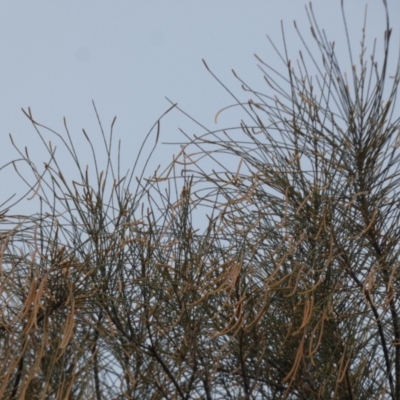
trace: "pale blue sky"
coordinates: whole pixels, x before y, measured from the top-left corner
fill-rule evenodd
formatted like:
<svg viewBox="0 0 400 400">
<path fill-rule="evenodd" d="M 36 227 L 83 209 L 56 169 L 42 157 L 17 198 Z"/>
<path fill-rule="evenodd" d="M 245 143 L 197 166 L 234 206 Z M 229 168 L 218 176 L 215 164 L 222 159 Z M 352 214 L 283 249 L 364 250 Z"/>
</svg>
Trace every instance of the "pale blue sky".
<svg viewBox="0 0 400 400">
<path fill-rule="evenodd" d="M 256 53 L 268 63 L 282 68 L 266 37 L 267 33 L 281 47 L 280 20 L 284 21 L 287 39 L 292 51 L 291 58 L 295 59 L 300 45 L 291 23 L 296 19 L 301 29 L 309 39 L 309 25 L 306 16 L 304 0 L 191 1 L 159 0 L 101 1 L 2 1 L 0 17 L 0 146 L 1 165 L 18 156 L 7 139 L 10 131 L 19 147 L 27 146 L 39 164 L 47 158 L 35 133 L 20 109 L 30 106 L 36 120 L 64 134 L 62 118 L 66 117 L 77 144 L 82 140 L 81 128 L 85 128 L 92 138 L 100 138 L 91 100 L 95 101 L 105 127 L 109 126 L 113 117 L 117 116 L 115 136 L 122 139 L 125 160 L 123 170 L 131 167 L 128 158 L 133 160 L 144 137 L 157 118 L 168 108 L 167 96 L 208 127 L 215 128 L 214 117 L 218 110 L 233 102 L 206 70 L 201 60 L 205 59 L 213 71 L 237 94 L 241 94 L 240 84 L 231 76 L 232 68 L 246 81 L 261 91 L 268 91 L 252 54 Z M 343 47 L 343 58 L 347 57 L 347 50 L 344 46 L 340 0 L 317 0 L 313 4 L 320 26 L 326 29 L 329 37 Z M 346 0 L 346 11 L 356 55 L 361 35 L 365 1 Z M 368 13 L 368 37 L 381 39 L 384 26 L 384 15 L 381 0 L 369 0 Z M 175 141 L 184 140 L 177 128 L 188 126 L 186 121 L 175 111 L 162 122 L 160 141 Z M 12 193 L 22 193 L 23 187 L 11 170 L 0 171 L 2 186 L 1 202 Z M 389 0 L 394 44 L 399 45 L 400 1 Z M 167 164 L 179 149 L 163 145 L 155 155 L 155 163 Z M 225 113 L 219 120 L 219 128 L 238 124 L 240 117 L 233 110 Z"/>
</svg>

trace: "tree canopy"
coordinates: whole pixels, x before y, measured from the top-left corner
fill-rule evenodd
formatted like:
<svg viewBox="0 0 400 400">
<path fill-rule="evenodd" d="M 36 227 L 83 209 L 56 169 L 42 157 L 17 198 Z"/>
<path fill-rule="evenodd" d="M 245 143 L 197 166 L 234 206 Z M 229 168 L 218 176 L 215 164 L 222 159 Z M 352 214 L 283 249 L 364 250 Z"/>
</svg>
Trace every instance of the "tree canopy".
<svg viewBox="0 0 400 400">
<path fill-rule="evenodd" d="M 11 164 L 29 187 L 27 197 L 38 202 L 37 214 L 16 216 L 6 204 L 1 214 L 0 337 L 0 398 L 10 399 L 400 399 L 400 281 L 399 256 L 400 122 L 396 104 L 400 75 L 400 62 L 391 63 L 391 32 L 387 4 L 383 3 L 387 19 L 381 40 L 383 53 L 368 49 L 364 24 L 358 58 L 352 52 L 344 11 L 343 20 L 349 48 L 339 50 L 318 25 L 311 6 L 307 10 L 312 34 L 306 37 L 295 27 L 305 47 L 294 62 L 288 53 L 284 31 L 282 51 L 273 43 L 283 65 L 278 71 L 257 56 L 266 84 L 265 92 L 253 89 L 237 76 L 248 98 L 244 102 L 232 95 L 243 116 L 236 127 L 211 131 L 191 117 L 198 129 L 194 135 L 184 132 L 179 154 L 165 168 L 150 175 L 133 171 L 123 174 L 112 144 L 115 118 L 107 135 L 95 108 L 107 158 L 97 159 L 92 138 L 84 130 L 92 160 L 80 160 L 66 122 L 64 133 L 58 133 L 36 121 L 30 109 L 23 111 L 50 155 L 43 167 L 35 165 L 27 152 L 14 145 L 20 156 Z M 58 137 L 68 154 L 80 180 L 69 180 L 48 137 Z M 146 138 L 158 146 L 162 115 Z M 347 50 L 351 69 L 344 70 L 336 55 Z M 34 180 L 19 172 L 21 163 L 30 167 Z M 186 112 L 174 103 L 167 112 Z M 318 46 L 318 54 L 310 48 L 311 41 Z"/>
</svg>

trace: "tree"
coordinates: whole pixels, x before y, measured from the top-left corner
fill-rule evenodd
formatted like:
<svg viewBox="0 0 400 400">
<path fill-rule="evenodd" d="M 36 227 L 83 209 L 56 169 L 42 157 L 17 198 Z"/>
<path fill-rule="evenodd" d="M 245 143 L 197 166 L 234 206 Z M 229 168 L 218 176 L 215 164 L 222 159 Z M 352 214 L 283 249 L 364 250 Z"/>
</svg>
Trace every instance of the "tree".
<svg viewBox="0 0 400 400">
<path fill-rule="evenodd" d="M 312 37 L 320 51 L 321 63 L 298 30 L 305 47 L 296 68 L 287 54 L 284 35 L 284 51 L 279 54 L 287 73 L 285 77 L 258 58 L 269 88 L 266 95 L 254 90 L 238 77 L 250 99 L 244 103 L 235 98 L 249 122 L 242 121 L 238 127 L 187 137 L 180 153 L 165 170 L 133 182 L 134 172 L 122 176 L 112 162 L 112 130 L 108 141 L 100 122 L 107 158 L 103 172 L 93 152 L 94 179 L 89 169 L 82 168 L 66 125 L 67 140 L 59 136 L 75 163 L 81 181 L 68 182 L 58 164 L 55 151 L 42 134 L 44 127 L 35 121 L 30 111 L 26 113 L 48 149 L 50 158 L 41 172 L 21 150 L 20 155 L 37 177 L 30 189 L 39 201 L 40 210 L 35 216 L 13 217 L 8 210 L 2 217 L 9 224 L 2 237 L 1 308 L 2 312 L 0 393 L 3 398 L 140 399 L 400 399 L 399 242 L 399 141 L 400 123 L 395 107 L 400 76 L 399 61 L 392 76 L 389 70 L 390 30 L 387 3 L 382 62 L 378 63 L 375 46 L 368 60 L 364 25 L 359 58 L 355 63 L 349 44 L 350 77 L 341 69 L 335 48 L 318 26 L 311 5 L 308 11 Z M 234 172 L 219 162 L 223 156 L 238 161 Z M 202 215 L 207 222 L 203 231 L 198 227 L 195 216 Z M 315 76 L 309 72 L 310 62 L 317 71 Z"/>
</svg>

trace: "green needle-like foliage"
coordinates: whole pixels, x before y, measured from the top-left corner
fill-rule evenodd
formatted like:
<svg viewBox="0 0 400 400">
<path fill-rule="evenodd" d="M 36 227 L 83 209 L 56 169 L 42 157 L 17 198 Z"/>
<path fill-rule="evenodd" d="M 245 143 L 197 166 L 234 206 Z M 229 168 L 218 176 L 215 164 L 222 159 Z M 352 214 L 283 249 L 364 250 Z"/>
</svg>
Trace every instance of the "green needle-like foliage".
<svg viewBox="0 0 400 400">
<path fill-rule="evenodd" d="M 278 71 L 257 57 L 267 85 L 264 95 L 238 78 L 249 100 L 243 102 L 232 95 L 244 116 L 237 127 L 188 135 L 170 166 L 147 177 L 143 171 L 136 180 L 135 164 L 131 173 L 121 174 L 119 152 L 116 166 L 113 160 L 113 124 L 108 138 L 99 120 L 106 156 L 102 162 L 94 151 L 93 138 L 84 131 L 93 160 L 80 160 L 66 124 L 62 135 L 36 122 L 30 110 L 25 112 L 50 155 L 43 168 L 38 168 L 25 150 L 13 166 L 28 185 L 28 197 L 39 205 L 36 215 L 12 215 L 12 206 L 1 213 L 0 328 L 0 399 L 322 399 L 400 399 L 400 176 L 400 120 L 395 108 L 400 77 L 399 61 L 392 70 L 389 17 L 383 37 L 383 55 L 378 55 L 375 46 L 369 53 L 364 25 L 358 60 L 352 53 L 344 12 L 343 19 L 349 49 L 350 71 L 342 67 L 337 57 L 338 50 L 318 26 L 311 5 L 308 10 L 312 36 L 306 38 L 296 29 L 305 46 L 296 63 L 289 58 L 285 38 L 282 52 L 274 45 L 283 64 Z M 45 135 L 61 140 L 62 150 L 70 155 L 78 179 L 70 180 L 57 158 L 58 152 Z M 35 176 L 33 183 L 19 169 L 22 160 Z M 161 120 L 155 124 L 157 144 Z M 192 118 L 198 130 L 206 128 Z M 310 50 L 311 40 L 320 52 Z"/>
</svg>

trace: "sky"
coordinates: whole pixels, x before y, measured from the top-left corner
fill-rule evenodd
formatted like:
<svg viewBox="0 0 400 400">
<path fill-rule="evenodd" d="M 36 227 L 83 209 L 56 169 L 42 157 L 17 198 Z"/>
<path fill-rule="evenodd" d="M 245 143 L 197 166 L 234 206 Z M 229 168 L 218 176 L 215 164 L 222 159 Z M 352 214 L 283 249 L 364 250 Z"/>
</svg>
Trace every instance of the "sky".
<svg viewBox="0 0 400 400">
<path fill-rule="evenodd" d="M 88 147 L 82 133 L 83 127 L 94 142 L 100 158 L 102 141 L 92 104 L 94 100 L 106 132 L 116 115 L 115 137 L 122 140 L 122 170 L 130 169 L 141 144 L 154 122 L 170 107 L 167 97 L 209 128 L 214 129 L 237 125 L 241 117 L 234 108 L 223 113 L 215 125 L 214 118 L 218 110 L 234 102 L 205 68 L 202 59 L 206 61 L 211 70 L 236 94 L 244 100 L 249 100 L 230 70 L 235 70 L 247 83 L 261 91 L 268 91 L 254 54 L 278 68 L 283 67 L 267 38 L 267 34 L 282 49 L 281 20 L 284 25 L 291 58 L 295 59 L 301 46 L 293 27 L 294 19 L 306 37 L 311 38 L 303 0 L 226 0 L 178 1 L 174 0 L 52 1 L 2 1 L 0 17 L 0 166 L 19 157 L 8 136 L 11 132 L 15 144 L 21 148 L 27 147 L 31 156 L 39 166 L 49 158 L 35 131 L 21 110 L 30 107 L 35 120 L 64 135 L 63 116 L 67 121 L 71 134 L 83 160 L 89 159 Z M 367 34 L 369 38 L 382 38 L 385 19 L 381 0 L 346 0 L 345 7 L 352 43 L 357 53 L 366 2 L 368 6 Z M 326 30 L 328 37 L 338 43 L 339 55 L 347 56 L 339 0 L 318 0 L 313 2 L 313 8 L 320 26 Z M 161 121 L 160 142 L 183 142 L 184 138 L 179 128 L 185 129 L 190 134 L 196 134 L 196 127 L 174 110 Z M 0 204 L 12 194 L 22 195 L 27 188 L 10 167 L 0 171 L 1 191 Z M 158 164 L 167 165 L 179 151 L 179 145 L 160 145 L 149 167 L 149 175 Z M 400 1 L 388 0 L 393 34 L 394 54 L 398 50 L 400 19 Z M 67 178 L 73 178 L 74 171 L 68 169 L 70 159 L 61 146 L 57 157 L 65 161 Z M 29 202 L 23 201 L 21 210 L 35 212 Z M 57 143 L 55 136 L 47 133 L 46 139 Z"/>
</svg>

